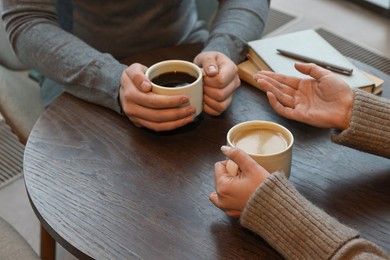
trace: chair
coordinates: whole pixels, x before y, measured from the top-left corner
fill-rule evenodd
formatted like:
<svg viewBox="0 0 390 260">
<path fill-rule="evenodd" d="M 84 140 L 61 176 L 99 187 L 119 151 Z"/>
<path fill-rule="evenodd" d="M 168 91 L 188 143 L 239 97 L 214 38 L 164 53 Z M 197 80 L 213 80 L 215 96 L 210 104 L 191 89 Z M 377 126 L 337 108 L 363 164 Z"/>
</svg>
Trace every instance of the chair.
<svg viewBox="0 0 390 260">
<path fill-rule="evenodd" d="M 34 124 L 44 109 L 40 94 L 39 84 L 28 76 L 30 72 L 15 56 L 6 36 L 2 20 L 0 20 L 0 112 L 6 122 L 22 144 L 26 144 L 29 135 Z M 41 225 L 40 254 L 42 259 L 55 259 L 55 241 Z M 1 239 L 0 249 L 4 246 Z M 3 232 L 1 231 L 1 236 L 3 239 Z M 0 258 L 3 259 L 1 254 Z"/>
<path fill-rule="evenodd" d="M 40 259 L 39 257 L 31 247 L 26 241 L 7 221 L 0 217 L 0 259 L 5 260 L 35 260 Z"/>
</svg>

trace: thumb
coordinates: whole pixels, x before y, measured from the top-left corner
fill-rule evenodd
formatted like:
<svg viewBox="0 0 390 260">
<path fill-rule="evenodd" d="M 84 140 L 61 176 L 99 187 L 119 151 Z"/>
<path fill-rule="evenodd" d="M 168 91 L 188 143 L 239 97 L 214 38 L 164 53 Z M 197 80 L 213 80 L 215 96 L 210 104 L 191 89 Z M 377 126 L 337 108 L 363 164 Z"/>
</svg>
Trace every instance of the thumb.
<svg viewBox="0 0 390 260">
<path fill-rule="evenodd" d="M 203 61 L 202 67 L 206 75 L 210 77 L 214 76 L 218 74 L 218 66 L 215 59 L 211 58 L 208 58 Z"/>
<path fill-rule="evenodd" d="M 311 63 L 295 63 L 295 68 L 300 72 L 306 75 L 309 75 L 315 79 L 320 79 L 320 78 L 332 73 L 332 72 L 321 67 L 315 64 Z"/>
<path fill-rule="evenodd" d="M 148 78 L 147 78 L 143 81 L 142 82 L 140 86 L 139 85 L 139 90 L 140 90 L 145 93 L 150 92 L 152 89 L 152 84 Z"/>
<path fill-rule="evenodd" d="M 248 172 L 246 173 L 252 172 L 252 170 L 258 168 L 256 167 L 261 167 L 255 160 L 250 157 L 247 153 L 240 149 L 236 147 L 224 146 L 222 146 L 221 149 L 224 154 L 231 160 L 234 161 L 241 170 L 241 172 Z"/>
<path fill-rule="evenodd" d="M 139 90 L 145 93 L 151 91 L 152 87 L 151 81 L 150 80 L 145 74 L 147 70 L 147 67 L 139 63 L 134 63 L 127 67 L 124 71 L 125 74 L 135 87 Z"/>
<path fill-rule="evenodd" d="M 139 90 L 145 93 L 150 92 L 152 88 L 152 85 L 149 79 L 145 78 L 138 87 Z"/>
</svg>

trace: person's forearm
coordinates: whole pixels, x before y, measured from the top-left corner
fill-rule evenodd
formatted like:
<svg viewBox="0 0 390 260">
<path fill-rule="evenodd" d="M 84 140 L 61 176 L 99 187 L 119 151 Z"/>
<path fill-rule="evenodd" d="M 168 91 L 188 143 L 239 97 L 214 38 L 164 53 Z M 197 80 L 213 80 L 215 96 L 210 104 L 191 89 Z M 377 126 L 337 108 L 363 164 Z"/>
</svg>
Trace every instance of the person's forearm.
<svg viewBox="0 0 390 260">
<path fill-rule="evenodd" d="M 265 0 L 219 0 L 220 7 L 213 23 L 209 38 L 205 45 L 204 51 L 218 51 L 226 55 L 236 63 L 238 63 L 245 59 L 247 52 L 247 42 L 252 40 L 259 39 L 264 28 L 269 9 L 269 1 Z"/>
<path fill-rule="evenodd" d="M 332 140 L 337 143 L 343 145 L 359 150 L 381 156 L 388 158 L 390 158 L 390 100 L 371 94 L 365 92 L 361 90 L 354 90 L 355 94 L 355 98 L 352 110 L 351 120 L 348 128 L 340 132 L 337 132 L 332 135 Z"/>
<path fill-rule="evenodd" d="M 332 257 L 340 259 L 352 252 L 356 255 L 370 254 L 382 257 L 386 254 L 370 242 L 362 239 L 358 239 L 358 232 L 342 224 L 315 206 L 304 198 L 288 181 L 281 173 L 274 173 L 262 184 L 252 196 L 243 212 L 240 220 L 243 226 L 251 230 L 259 235 L 263 238 L 274 248 L 285 257 L 289 259 L 331 259 Z"/>
<path fill-rule="evenodd" d="M 3 17 L 11 43 L 18 57 L 27 67 L 37 70 L 45 76 L 63 85 L 65 90 L 83 99 L 112 109 L 118 112 L 120 111 L 119 105 L 117 101 L 121 73 L 127 67 L 121 64 L 109 54 L 103 54 L 86 44 L 78 38 L 62 30 L 57 24 L 55 10 L 50 1 L 39 1 L 39 4 L 21 4 L 14 1 L 4 1 L 4 8 Z"/>
</svg>

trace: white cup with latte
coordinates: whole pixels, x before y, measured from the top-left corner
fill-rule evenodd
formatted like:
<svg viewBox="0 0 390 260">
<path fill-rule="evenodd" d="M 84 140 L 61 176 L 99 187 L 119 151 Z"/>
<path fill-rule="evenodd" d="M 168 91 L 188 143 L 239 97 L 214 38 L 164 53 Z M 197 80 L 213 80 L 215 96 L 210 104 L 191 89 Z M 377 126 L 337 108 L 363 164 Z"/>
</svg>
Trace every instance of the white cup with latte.
<svg viewBox="0 0 390 260">
<path fill-rule="evenodd" d="M 292 159 L 292 149 L 294 141 L 292 133 L 286 128 L 276 123 L 267 121 L 254 120 L 240 123 L 234 126 L 228 131 L 227 138 L 227 144 L 232 147 L 237 147 L 249 154 L 252 158 L 269 172 L 272 173 L 278 171 L 284 174 L 288 178 L 290 174 Z M 228 161 L 228 169 L 229 173 L 234 174 L 234 164 L 232 161 Z"/>
</svg>

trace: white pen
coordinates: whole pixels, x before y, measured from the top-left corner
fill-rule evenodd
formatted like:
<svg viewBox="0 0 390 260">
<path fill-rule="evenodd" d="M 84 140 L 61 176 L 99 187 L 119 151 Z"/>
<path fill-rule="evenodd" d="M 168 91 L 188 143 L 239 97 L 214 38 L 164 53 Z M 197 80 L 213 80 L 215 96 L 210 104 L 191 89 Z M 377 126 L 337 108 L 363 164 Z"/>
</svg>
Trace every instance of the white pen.
<svg viewBox="0 0 390 260">
<path fill-rule="evenodd" d="M 352 73 L 353 69 L 344 67 L 342 66 L 323 61 L 312 58 L 299 54 L 284 50 L 280 49 L 276 50 L 282 55 L 296 59 L 306 62 L 313 63 L 330 70 L 347 75 L 352 75 Z"/>
</svg>

